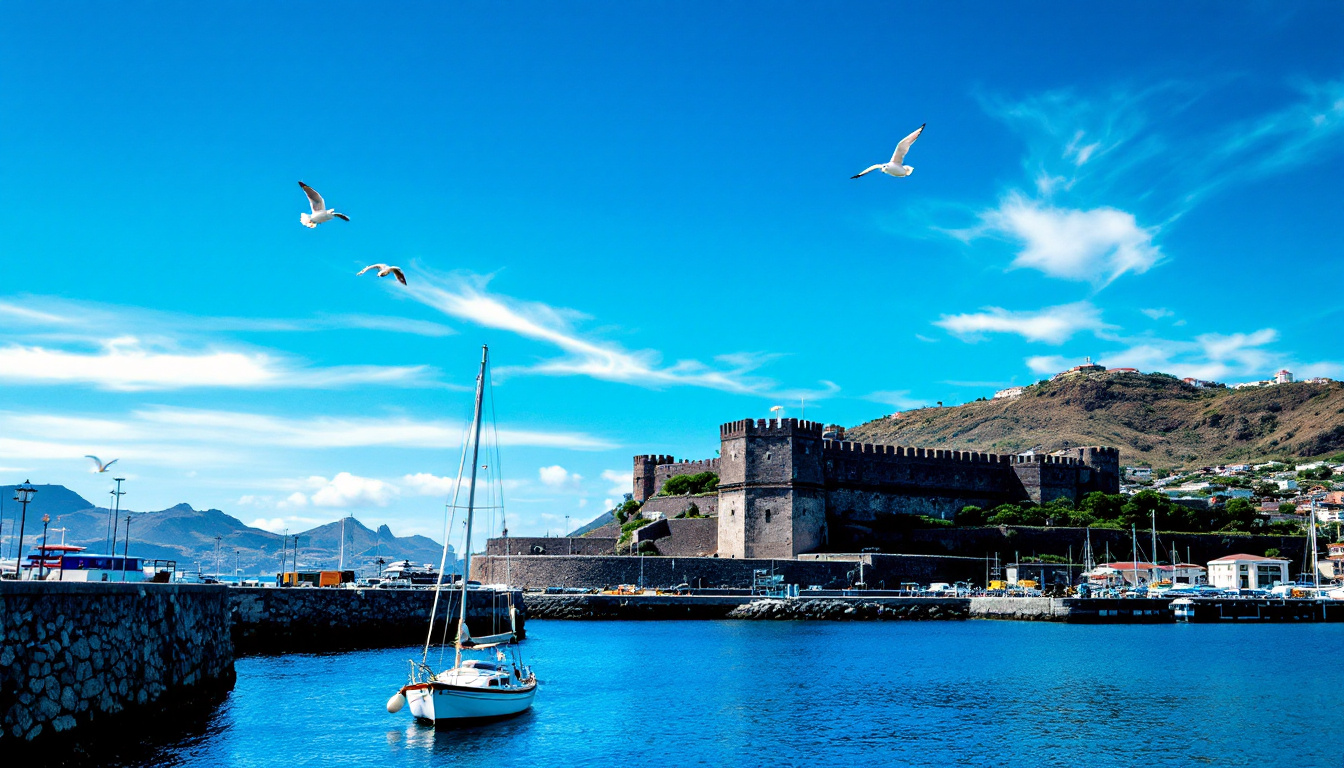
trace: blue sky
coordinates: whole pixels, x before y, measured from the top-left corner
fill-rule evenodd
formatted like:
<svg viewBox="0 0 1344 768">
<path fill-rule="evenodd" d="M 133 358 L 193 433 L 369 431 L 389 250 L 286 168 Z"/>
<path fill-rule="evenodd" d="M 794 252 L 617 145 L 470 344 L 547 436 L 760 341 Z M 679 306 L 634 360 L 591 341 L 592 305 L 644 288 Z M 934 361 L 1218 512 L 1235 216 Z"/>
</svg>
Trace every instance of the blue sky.
<svg viewBox="0 0 1344 768">
<path fill-rule="evenodd" d="M 511 530 L 538 534 L 592 518 L 627 486 L 632 453 L 713 456 L 720 421 L 784 412 L 848 425 L 921 404 L 964 402 L 1094 357 L 1102 362 L 1232 382 L 1263 377 L 1286 365 L 1300 375 L 1344 376 L 1340 329 L 1344 193 L 1344 18 L 1336 3 L 909 4 L 655 3 L 397 5 L 330 3 L 313 10 L 255 5 L 5 3 L 0 9 L 0 233 L 0 480 L 63 483 L 102 502 L 109 475 L 90 475 L 86 453 L 119 458 L 132 509 L 209 505 L 275 530 L 305 528 L 348 512 L 399 532 L 438 533 L 480 344 L 491 344 Z M 849 176 L 889 157 L 896 142 L 923 122 L 929 126 L 906 158 L 912 177 Z M 303 179 L 353 220 L 301 228 Z M 410 286 L 353 274 L 375 260 L 404 266 Z"/>
</svg>

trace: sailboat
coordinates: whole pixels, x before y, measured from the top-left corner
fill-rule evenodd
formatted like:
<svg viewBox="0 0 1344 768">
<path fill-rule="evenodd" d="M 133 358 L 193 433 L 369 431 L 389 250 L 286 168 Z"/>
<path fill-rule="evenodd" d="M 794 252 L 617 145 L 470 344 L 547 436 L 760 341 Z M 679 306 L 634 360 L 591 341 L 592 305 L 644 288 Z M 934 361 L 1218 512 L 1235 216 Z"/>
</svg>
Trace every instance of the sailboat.
<svg viewBox="0 0 1344 768">
<path fill-rule="evenodd" d="M 521 662 L 517 647 L 516 610 L 510 605 L 510 631 L 481 637 L 472 637 L 466 621 L 471 555 L 471 536 L 475 508 L 477 475 L 481 433 L 482 407 L 488 364 L 488 347 L 484 346 L 476 384 L 474 410 L 470 441 L 471 470 L 467 496 L 461 603 L 454 642 L 454 663 L 452 668 L 436 673 L 427 662 L 449 546 L 449 536 L 445 534 L 443 556 L 431 611 L 428 634 L 420 661 L 411 660 L 409 679 L 387 703 L 387 711 L 397 713 L 407 704 L 415 719 L 440 725 L 454 725 L 518 715 L 531 707 L 537 686 L 535 672 Z M 464 652 L 478 652 L 494 648 L 494 660 L 464 658 Z M 451 507 L 456 508 L 463 472 L 460 464 Z M 506 646 L 512 651 L 512 664 L 503 652 Z M 466 461 L 468 450 L 464 445 L 462 464 Z"/>
</svg>

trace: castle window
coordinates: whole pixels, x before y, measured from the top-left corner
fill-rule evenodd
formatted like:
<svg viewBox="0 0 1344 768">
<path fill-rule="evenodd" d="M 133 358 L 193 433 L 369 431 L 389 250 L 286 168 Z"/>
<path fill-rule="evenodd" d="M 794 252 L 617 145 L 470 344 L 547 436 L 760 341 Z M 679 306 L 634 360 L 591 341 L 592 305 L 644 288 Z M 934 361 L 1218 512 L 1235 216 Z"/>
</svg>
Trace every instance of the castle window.
<svg viewBox="0 0 1344 768">
<path fill-rule="evenodd" d="M 764 522 L 769 523 L 771 519 L 771 510 L 767 508 L 764 512 Z"/>
<path fill-rule="evenodd" d="M 771 459 L 771 455 L 772 455 L 771 451 L 767 451 L 765 457 L 767 461 Z"/>
</svg>

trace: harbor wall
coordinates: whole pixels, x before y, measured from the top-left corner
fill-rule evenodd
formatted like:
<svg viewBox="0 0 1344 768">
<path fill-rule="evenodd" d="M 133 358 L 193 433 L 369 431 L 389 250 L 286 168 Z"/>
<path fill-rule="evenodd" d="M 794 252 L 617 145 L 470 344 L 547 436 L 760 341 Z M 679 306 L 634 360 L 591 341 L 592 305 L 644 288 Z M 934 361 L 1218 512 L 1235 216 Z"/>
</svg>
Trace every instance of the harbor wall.
<svg viewBox="0 0 1344 768">
<path fill-rule="evenodd" d="M 63 734 L 77 728 L 80 736 L 114 729 L 141 734 L 157 713 L 183 709 L 200 702 L 214 702 L 234 686 L 234 647 L 228 629 L 230 619 L 228 589 L 224 586 L 0 581 L 0 753 L 13 745 L 36 750 L 46 745 L 70 755 L 72 748 Z"/>
<path fill-rule="evenodd" d="M 472 559 L 471 578 L 486 583 L 510 583 L 516 588 L 531 589 L 551 587 L 600 588 L 632 583 L 649 587 L 669 587 L 684 583 L 694 587 L 750 588 L 754 571 L 765 570 L 783 576 L 785 583 L 807 586 L 846 587 L 858 581 L 860 560 L 864 563 L 863 578 L 871 586 L 884 585 L 895 589 L 901 583 L 983 579 L 984 560 L 975 558 L 867 554 L 857 555 L 832 554 L 792 559 L 754 559 L 703 557 L 627 556 L 589 557 L 556 555 L 511 557 L 477 556 Z"/>
<path fill-rule="evenodd" d="M 435 590 L 232 587 L 229 591 L 233 643 L 239 654 L 391 647 L 424 643 Z M 504 590 L 481 589 L 468 592 L 468 627 L 474 635 L 485 635 L 508 630 L 510 594 Z M 444 589 L 438 606 L 435 637 L 441 636 L 445 622 L 456 621 L 460 613 L 461 591 Z M 518 607 L 518 631 L 525 631 L 526 612 L 519 591 L 512 592 L 513 604 Z"/>
</svg>

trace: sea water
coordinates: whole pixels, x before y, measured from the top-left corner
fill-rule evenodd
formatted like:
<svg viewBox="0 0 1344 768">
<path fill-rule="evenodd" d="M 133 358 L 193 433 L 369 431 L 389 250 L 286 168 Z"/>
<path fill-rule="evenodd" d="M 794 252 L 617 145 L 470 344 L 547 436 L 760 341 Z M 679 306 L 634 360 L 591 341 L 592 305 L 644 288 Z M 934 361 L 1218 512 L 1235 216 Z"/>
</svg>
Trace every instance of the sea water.
<svg viewBox="0 0 1344 768">
<path fill-rule="evenodd" d="M 980 620 L 915 622 L 662 621 L 658 622 L 532 621 L 522 651 L 541 681 L 532 711 L 512 720 L 464 729 L 433 728 L 385 711 L 385 702 L 407 680 L 408 662 L 420 648 L 239 659 L 236 689 L 212 714 L 203 731 L 162 747 L 140 764 L 186 766 L 568 766 L 974 766 L 1344 766 L 1338 730 L 1342 674 L 1335 655 L 1344 644 L 1344 624 L 1094 626 Z"/>
</svg>

